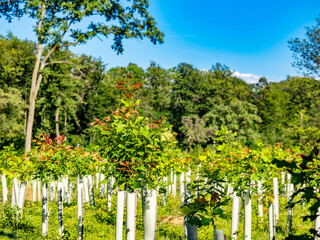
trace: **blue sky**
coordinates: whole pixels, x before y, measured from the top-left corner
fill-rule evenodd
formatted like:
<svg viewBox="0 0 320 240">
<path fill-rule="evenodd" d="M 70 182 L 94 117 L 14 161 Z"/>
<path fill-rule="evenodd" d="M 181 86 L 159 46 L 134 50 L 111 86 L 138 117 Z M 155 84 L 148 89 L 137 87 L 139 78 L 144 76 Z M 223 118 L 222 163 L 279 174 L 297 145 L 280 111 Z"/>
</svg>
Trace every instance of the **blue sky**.
<svg viewBox="0 0 320 240">
<path fill-rule="evenodd" d="M 225 64 L 239 76 L 250 82 L 257 80 L 259 76 L 264 76 L 271 81 L 279 81 L 285 79 L 287 75 L 295 75 L 299 74 L 291 65 L 293 60 L 287 44 L 288 40 L 293 37 L 304 37 L 305 26 L 315 25 L 315 19 L 320 13 L 320 0 L 314 0 L 280 0 L 276 1 L 230 0 L 219 1 L 215 0 L 150 0 L 150 11 L 158 23 L 158 27 L 165 33 L 164 44 L 154 46 L 148 41 L 126 40 L 124 44 L 125 51 L 122 55 L 118 55 L 110 49 L 111 41 L 95 39 L 84 45 L 70 49 L 75 52 L 89 54 L 95 57 L 101 57 L 108 67 L 119 66 L 125 66 L 131 62 L 135 63 L 144 68 L 148 67 L 152 60 L 164 67 L 168 68 L 176 66 L 182 62 L 190 63 L 199 69 L 210 69 L 212 65 L 218 62 Z M 32 29 L 33 21 L 24 18 L 9 24 L 4 20 L 0 18 L 0 34 L 4 35 L 9 31 L 20 38 L 35 39 Z"/>
</svg>

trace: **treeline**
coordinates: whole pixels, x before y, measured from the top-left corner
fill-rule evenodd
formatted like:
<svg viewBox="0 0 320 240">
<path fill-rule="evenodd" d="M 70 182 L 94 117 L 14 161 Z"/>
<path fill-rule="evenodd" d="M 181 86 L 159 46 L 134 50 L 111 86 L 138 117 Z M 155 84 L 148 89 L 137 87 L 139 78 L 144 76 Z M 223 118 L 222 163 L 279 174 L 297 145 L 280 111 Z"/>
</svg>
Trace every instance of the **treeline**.
<svg viewBox="0 0 320 240">
<path fill-rule="evenodd" d="M 306 145 L 313 143 L 320 134 L 319 128 L 320 124 L 320 83 L 313 78 L 297 77 L 289 77 L 285 80 L 277 83 L 261 78 L 257 84 L 249 84 L 233 75 L 227 67 L 218 63 L 214 65 L 207 71 L 200 70 L 190 64 L 182 63 L 170 69 L 165 69 L 155 63 L 151 63 L 146 70 L 134 64 L 130 64 L 124 69 L 131 73 L 133 83 L 144 83 L 138 94 L 145 114 L 154 119 L 159 119 L 165 116 L 172 125 L 181 146 L 187 150 L 199 145 L 205 146 L 215 142 L 215 132 L 224 126 L 236 133 L 239 140 L 249 144 L 260 139 L 269 144 L 280 142 L 289 147 L 296 145 Z M 43 73 L 43 78 L 37 98 L 34 128 L 34 136 L 49 132 L 53 137 L 64 133 L 67 141 L 73 144 L 78 144 L 86 145 L 95 141 L 95 133 L 89 124 L 97 118 L 102 118 L 110 114 L 112 109 L 117 109 L 120 90 L 115 86 L 122 79 L 120 67 L 107 69 L 107 65 L 99 59 L 84 55 L 78 56 L 67 50 L 56 51 L 50 62 Z M 4 146 L 13 141 L 19 146 L 23 147 L 26 124 L 27 108 L 29 100 L 31 74 L 34 66 L 36 51 L 36 46 L 33 42 L 19 39 L 10 34 L 0 38 L 0 146 Z"/>
</svg>

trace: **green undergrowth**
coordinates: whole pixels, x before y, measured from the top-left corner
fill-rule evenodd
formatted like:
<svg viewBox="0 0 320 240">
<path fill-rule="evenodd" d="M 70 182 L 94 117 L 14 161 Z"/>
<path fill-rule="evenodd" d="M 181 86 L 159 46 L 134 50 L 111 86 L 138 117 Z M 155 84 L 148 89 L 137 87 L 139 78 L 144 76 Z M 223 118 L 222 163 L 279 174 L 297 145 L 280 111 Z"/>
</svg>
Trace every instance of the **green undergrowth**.
<svg viewBox="0 0 320 240">
<path fill-rule="evenodd" d="M 0 239 L 60 239 L 58 232 L 58 223 L 57 204 L 54 202 L 50 202 L 49 207 L 50 214 L 49 219 L 49 233 L 47 238 L 41 237 L 41 202 L 34 202 L 26 201 L 22 221 L 16 215 L 16 211 L 10 207 L 10 203 L 0 210 Z M 110 212 L 107 211 L 107 199 L 96 197 L 96 206 L 89 206 L 87 203 L 84 208 L 84 239 L 114 239 L 115 234 L 116 204 L 116 196 L 112 200 L 112 208 Z M 157 239 L 183 239 L 183 217 L 180 211 L 180 198 L 169 196 L 167 200 L 167 205 L 164 206 L 160 197 L 158 199 L 158 212 Z M 62 239 L 77 239 L 77 202 L 75 197 L 70 204 L 64 204 L 64 219 L 65 237 Z M 268 221 L 267 208 L 264 208 L 264 215 L 262 219 L 258 218 L 257 209 L 257 201 L 254 197 L 252 201 L 253 206 L 252 213 L 252 239 L 259 240 L 263 240 L 268 239 Z M 312 223 L 308 222 L 303 222 L 301 216 L 305 215 L 307 210 L 302 206 L 297 206 L 294 210 L 292 233 L 300 237 L 294 238 L 300 240 L 309 239 L 308 229 L 312 227 Z M 277 232 L 276 239 L 281 240 L 287 237 L 286 231 L 287 213 L 285 197 L 281 197 L 280 204 L 280 218 L 277 224 Z M 225 219 L 216 218 L 215 223 L 215 229 L 223 229 L 228 239 L 230 239 L 231 214 L 231 203 L 223 209 L 226 215 Z M 141 199 L 138 199 L 138 204 L 136 229 L 136 240 L 143 239 L 143 229 Z M 213 239 L 213 227 L 211 225 L 198 228 L 198 240 Z M 240 214 L 240 222 L 239 239 L 243 239 L 243 223 L 244 213 L 242 208 Z M 124 224 L 124 234 L 126 229 Z"/>
</svg>

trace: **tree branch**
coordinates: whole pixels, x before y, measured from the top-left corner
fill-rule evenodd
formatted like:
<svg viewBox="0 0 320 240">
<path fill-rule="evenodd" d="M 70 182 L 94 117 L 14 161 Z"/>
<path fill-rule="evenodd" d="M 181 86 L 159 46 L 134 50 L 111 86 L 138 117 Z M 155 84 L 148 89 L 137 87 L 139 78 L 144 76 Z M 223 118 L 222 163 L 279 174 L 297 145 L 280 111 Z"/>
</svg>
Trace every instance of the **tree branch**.
<svg viewBox="0 0 320 240">
<path fill-rule="evenodd" d="M 81 41 L 77 41 L 77 42 L 70 43 L 58 46 L 58 48 L 68 47 L 69 46 L 76 45 Z"/>
<path fill-rule="evenodd" d="M 41 70 L 41 57 L 43 52 L 42 51 L 42 40 L 40 34 L 42 27 L 44 19 L 44 18 L 46 11 L 46 7 L 45 2 L 46 1 L 42 2 L 41 13 L 41 17 L 38 23 L 37 30 L 38 45 L 38 49 L 35 66 L 33 71 L 31 89 L 31 93 L 34 92 L 34 98 L 36 98 L 38 91 L 38 87 L 36 86 L 40 85 L 41 81 L 41 78 L 38 77 L 39 67 L 39 65 Z M 30 97 L 30 103 L 31 101 L 31 95 Z"/>
<path fill-rule="evenodd" d="M 59 45 L 61 42 L 66 32 L 67 32 L 75 18 L 73 17 L 70 21 L 67 27 L 56 44 L 54 45 L 43 59 L 40 66 L 40 71 L 44 69 L 47 64 L 46 63 L 49 58 L 55 51 L 58 47 L 60 47 Z M 36 93 L 37 93 L 40 87 L 41 82 L 42 78 L 42 73 L 40 73 L 38 77 L 38 80 L 36 86 Z M 80 69 L 76 66 L 75 66 L 81 74 L 82 76 L 83 74 Z M 67 63 L 67 64 L 69 63 L 65 62 L 63 63 Z"/>
<path fill-rule="evenodd" d="M 42 61 L 41 65 L 40 70 L 44 69 L 44 68 L 46 64 L 46 62 L 48 59 L 53 53 L 56 49 L 60 47 L 59 45 L 61 42 L 66 32 L 67 32 L 75 18 L 73 17 L 70 21 L 67 27 L 63 33 L 62 34 L 59 40 L 58 41 L 52 48 L 44 58 Z"/>
<path fill-rule="evenodd" d="M 64 36 L 70 27 L 75 18 L 74 16 L 70 21 L 67 27 L 63 33 L 62 34 L 59 40 L 56 45 L 60 44 Z"/>
<path fill-rule="evenodd" d="M 46 11 L 46 5 L 45 0 L 43 3 L 42 1 L 41 12 L 41 16 L 39 22 L 38 21 L 37 32 L 38 42 L 42 44 L 41 37 L 40 39 L 40 34 L 42 26 L 44 19 L 44 18 Z"/>
</svg>

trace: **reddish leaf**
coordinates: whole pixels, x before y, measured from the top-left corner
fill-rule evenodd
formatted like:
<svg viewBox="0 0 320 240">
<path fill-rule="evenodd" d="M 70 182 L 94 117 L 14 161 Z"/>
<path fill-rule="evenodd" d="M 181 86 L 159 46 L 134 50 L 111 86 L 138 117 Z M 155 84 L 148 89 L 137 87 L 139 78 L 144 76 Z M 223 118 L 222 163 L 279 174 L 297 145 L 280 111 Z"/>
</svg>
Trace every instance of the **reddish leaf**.
<svg viewBox="0 0 320 240">
<path fill-rule="evenodd" d="M 215 193 L 211 195 L 211 202 L 216 203 L 217 202 L 219 198 L 219 195 L 216 191 Z"/>
<path fill-rule="evenodd" d="M 195 201 L 197 204 L 204 204 L 202 205 L 207 204 L 207 200 L 204 198 L 196 198 Z"/>
<path fill-rule="evenodd" d="M 117 86 L 115 87 L 121 90 L 125 89 L 126 88 L 119 86 Z"/>
</svg>

